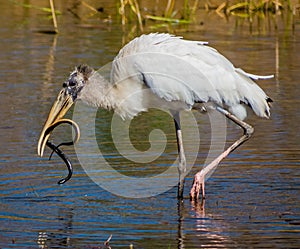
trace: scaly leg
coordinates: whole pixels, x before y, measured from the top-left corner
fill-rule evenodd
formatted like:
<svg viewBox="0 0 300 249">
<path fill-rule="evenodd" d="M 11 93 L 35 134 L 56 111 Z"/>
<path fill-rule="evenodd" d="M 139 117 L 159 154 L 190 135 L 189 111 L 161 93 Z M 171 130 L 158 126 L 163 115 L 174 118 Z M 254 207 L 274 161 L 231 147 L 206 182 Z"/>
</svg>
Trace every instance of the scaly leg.
<svg viewBox="0 0 300 249">
<path fill-rule="evenodd" d="M 182 199 L 183 197 L 184 184 L 186 173 L 186 160 L 184 152 L 183 144 L 182 133 L 180 125 L 180 120 L 179 113 L 174 113 L 176 114 L 173 114 L 176 132 L 177 142 L 179 158 L 178 170 L 179 174 L 178 193 L 178 199 Z"/>
<path fill-rule="evenodd" d="M 226 117 L 234 122 L 241 127 L 244 131 L 244 133 L 242 137 L 241 137 L 226 150 L 213 161 L 208 165 L 202 169 L 202 170 L 195 174 L 194 179 L 193 185 L 190 192 L 190 198 L 191 200 L 195 200 L 199 199 L 200 189 L 202 190 L 201 194 L 203 199 L 205 198 L 205 176 L 211 172 L 221 161 L 222 160 L 238 147 L 250 138 L 254 131 L 253 127 L 238 118 L 226 110 L 220 107 L 216 107 L 216 110 L 225 115 Z"/>
</svg>

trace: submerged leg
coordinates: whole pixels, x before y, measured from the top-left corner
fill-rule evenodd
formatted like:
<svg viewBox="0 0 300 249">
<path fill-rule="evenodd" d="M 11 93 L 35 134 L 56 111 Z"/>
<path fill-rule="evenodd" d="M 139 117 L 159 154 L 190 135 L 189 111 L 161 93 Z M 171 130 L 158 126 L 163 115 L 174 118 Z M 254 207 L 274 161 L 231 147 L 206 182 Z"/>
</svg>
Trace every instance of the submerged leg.
<svg viewBox="0 0 300 249">
<path fill-rule="evenodd" d="M 182 133 L 180 125 L 180 120 L 179 113 L 173 114 L 175 126 L 176 132 L 177 142 L 179 158 L 178 170 L 179 174 L 178 193 L 178 198 L 182 199 L 183 197 L 184 184 L 186 173 L 186 160 L 184 152 L 183 144 Z"/>
<path fill-rule="evenodd" d="M 195 200 L 199 198 L 200 190 L 201 189 L 202 198 L 204 199 L 205 197 L 205 176 L 211 172 L 221 161 L 222 160 L 238 147 L 250 138 L 254 131 L 253 127 L 238 118 L 226 110 L 220 107 L 216 107 L 216 110 L 225 115 L 226 117 L 234 122 L 241 127 L 244 131 L 244 133 L 242 137 L 241 137 L 227 149 L 213 161 L 199 172 L 195 174 L 194 179 L 193 185 L 190 192 L 190 199 L 194 199 Z"/>
</svg>

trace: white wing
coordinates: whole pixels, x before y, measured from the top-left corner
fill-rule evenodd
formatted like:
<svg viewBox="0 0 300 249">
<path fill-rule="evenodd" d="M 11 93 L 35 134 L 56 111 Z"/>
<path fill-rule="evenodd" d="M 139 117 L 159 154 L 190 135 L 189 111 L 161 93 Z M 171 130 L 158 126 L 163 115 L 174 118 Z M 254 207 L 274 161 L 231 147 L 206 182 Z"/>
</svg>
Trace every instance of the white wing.
<svg viewBox="0 0 300 249">
<path fill-rule="evenodd" d="M 261 88 L 250 79 L 260 79 L 269 78 L 272 76 L 259 76 L 247 73 L 240 69 L 235 68 L 232 63 L 214 49 L 205 45 L 205 42 L 189 41 L 167 34 L 148 34 L 135 39 L 125 46 L 114 60 L 111 77 L 113 82 L 117 83 L 131 78 L 133 82 L 138 82 L 143 84 L 150 88 L 157 96 L 168 101 L 180 101 L 186 103 L 190 109 L 196 102 L 213 102 L 219 105 L 225 105 L 233 111 L 238 110 L 241 103 L 249 104 L 257 115 L 264 117 L 269 117 L 269 107 L 267 101 L 268 97 Z"/>
</svg>

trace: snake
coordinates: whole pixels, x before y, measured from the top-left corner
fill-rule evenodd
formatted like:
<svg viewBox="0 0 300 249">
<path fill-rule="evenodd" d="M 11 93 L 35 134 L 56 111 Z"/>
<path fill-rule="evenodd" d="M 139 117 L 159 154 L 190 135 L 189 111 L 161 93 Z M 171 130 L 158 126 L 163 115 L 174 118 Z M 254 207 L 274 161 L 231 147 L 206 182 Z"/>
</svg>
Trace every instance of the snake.
<svg viewBox="0 0 300 249">
<path fill-rule="evenodd" d="M 73 171 L 73 167 L 71 162 L 67 156 L 59 147 L 63 145 L 68 146 L 69 146 L 73 145 L 79 141 L 80 137 L 80 131 L 79 127 L 77 123 L 70 119 L 60 119 L 49 126 L 45 132 L 45 136 L 51 133 L 56 127 L 62 124 L 67 124 L 71 125 L 75 132 L 75 136 L 73 140 L 69 142 L 63 142 L 58 145 L 56 145 L 48 140 L 45 144 L 53 151 L 50 155 L 49 160 L 51 160 L 51 158 L 54 152 L 63 160 L 67 167 L 68 171 L 68 175 L 64 178 L 58 181 L 58 184 L 63 184 L 68 181 L 72 177 Z"/>
</svg>

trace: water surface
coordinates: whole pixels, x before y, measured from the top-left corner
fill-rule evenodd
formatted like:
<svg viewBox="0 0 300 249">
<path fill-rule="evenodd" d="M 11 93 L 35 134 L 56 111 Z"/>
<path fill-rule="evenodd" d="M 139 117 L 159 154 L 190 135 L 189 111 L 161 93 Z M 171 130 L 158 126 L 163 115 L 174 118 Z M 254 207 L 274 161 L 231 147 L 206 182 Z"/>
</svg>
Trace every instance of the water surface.
<svg viewBox="0 0 300 249">
<path fill-rule="evenodd" d="M 37 139 L 50 107 L 64 80 L 75 65 L 86 62 L 97 69 L 111 61 L 124 42 L 138 34 L 123 32 L 118 19 L 113 16 L 112 23 L 103 23 L 93 28 L 86 28 L 86 23 L 96 24 L 95 19 L 80 21 L 70 14 L 64 4 L 57 6 L 65 12 L 59 19 L 60 33 L 56 36 L 35 32 L 44 29 L 52 29 L 46 14 L 37 10 L 23 8 L 9 2 L 0 4 L 1 37 L 0 82 L 1 119 L 0 126 L 0 169 L 0 248 L 90 248 L 102 246 L 104 241 L 112 234 L 111 248 L 129 248 L 130 244 L 137 248 L 300 248 L 300 202 L 299 97 L 300 33 L 299 18 L 295 17 L 295 29 L 286 28 L 285 20 L 278 19 L 278 30 L 274 29 L 273 22 L 267 27 L 266 21 L 259 25 L 256 19 L 251 30 L 248 22 L 231 17 L 226 21 L 215 14 L 203 12 L 199 19 L 199 25 L 165 27 L 153 29 L 161 32 L 171 31 L 188 39 L 205 40 L 224 54 L 237 66 L 255 74 L 275 74 L 275 79 L 258 82 L 274 101 L 271 120 L 260 119 L 250 114 L 247 121 L 255 127 L 255 133 L 252 139 L 228 157 L 206 183 L 207 197 L 204 210 L 200 203 L 191 203 L 187 198 L 180 204 L 176 198 L 176 187 L 154 197 L 131 199 L 114 195 L 101 188 L 89 178 L 77 160 L 74 148 L 64 148 L 74 164 L 74 174 L 72 179 L 61 187 L 56 182 L 68 173 L 59 158 L 55 157 L 50 161 L 38 158 L 36 151 Z M 99 146 L 116 168 L 128 175 L 145 176 L 158 173 L 173 162 L 176 155 L 175 137 L 173 133 L 173 122 L 169 116 L 155 111 L 138 117 L 132 131 L 132 137 L 139 149 L 146 150 L 149 145 L 147 140 L 150 129 L 159 128 L 166 134 L 168 141 L 164 156 L 149 164 L 130 164 L 117 153 L 109 133 L 112 113 L 99 110 L 97 117 L 97 131 L 100 135 Z M 210 145 L 210 125 L 207 116 L 197 116 L 201 141 L 197 160 L 186 182 L 185 197 L 192 183 L 193 174 L 202 167 Z M 227 144 L 233 142 L 242 132 L 229 122 L 227 129 Z M 66 127 L 57 130 L 54 136 L 57 142 L 71 138 L 71 130 Z M 108 13 L 115 13 L 111 3 L 103 3 Z M 146 32 L 154 31 L 150 24 Z"/>
</svg>

